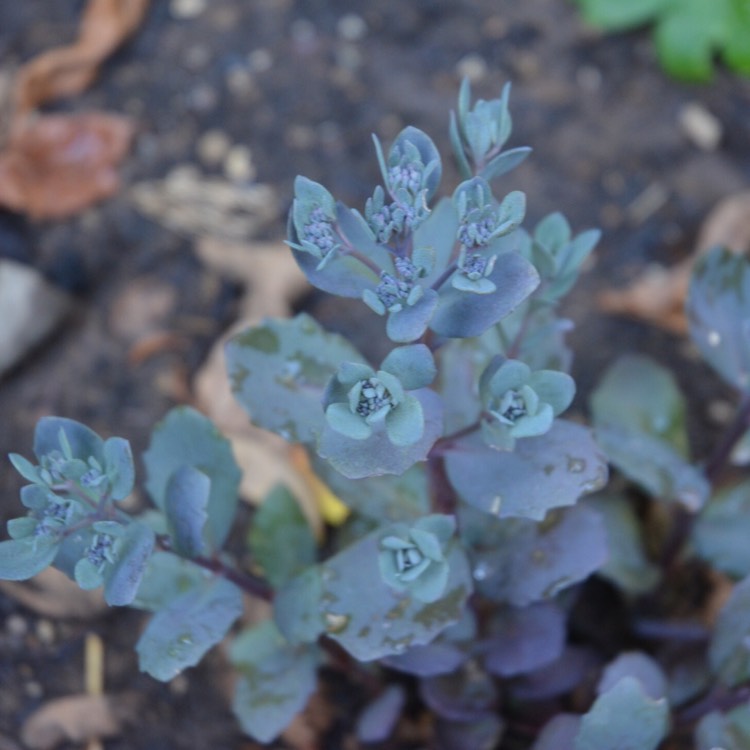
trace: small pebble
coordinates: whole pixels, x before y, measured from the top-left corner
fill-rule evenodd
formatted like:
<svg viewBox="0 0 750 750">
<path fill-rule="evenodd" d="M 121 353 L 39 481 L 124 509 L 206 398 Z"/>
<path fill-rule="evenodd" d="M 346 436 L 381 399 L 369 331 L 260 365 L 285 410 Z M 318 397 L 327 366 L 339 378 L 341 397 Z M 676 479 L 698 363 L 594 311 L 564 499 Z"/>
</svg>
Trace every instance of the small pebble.
<svg viewBox="0 0 750 750">
<path fill-rule="evenodd" d="M 37 623 L 35 628 L 36 634 L 39 639 L 43 644 L 48 645 L 54 643 L 56 634 L 54 625 L 48 620 L 44 619 L 40 619 Z"/>
<path fill-rule="evenodd" d="M 713 151 L 717 149 L 722 138 L 723 128 L 720 120 L 702 105 L 696 102 L 690 102 L 682 107 L 678 115 L 678 124 L 684 135 L 695 145 L 699 148 L 706 151 Z"/>
<path fill-rule="evenodd" d="M 576 81 L 578 85 L 584 92 L 591 93 L 595 93 L 601 88 L 602 78 L 602 73 L 598 68 L 588 65 L 580 66 L 576 71 Z"/>
<path fill-rule="evenodd" d="M 18 638 L 24 636 L 28 631 L 28 624 L 24 618 L 17 614 L 13 614 L 8 616 L 5 623 L 7 633 L 11 636 Z"/>
<path fill-rule="evenodd" d="M 225 132 L 216 129 L 208 131 L 202 135 L 197 144 L 197 152 L 200 160 L 208 166 L 216 166 L 223 162 L 231 148 L 231 142 L 228 136 Z"/>
<path fill-rule="evenodd" d="M 466 78 L 472 83 L 478 82 L 487 72 L 487 63 L 480 55 L 472 53 L 463 57 L 456 65 L 456 72 L 462 78 Z"/>
<path fill-rule="evenodd" d="M 239 145 L 231 147 L 224 160 L 224 174 L 231 180 L 237 182 L 250 182 L 256 177 L 256 171 L 252 159 L 252 155 L 250 149 L 245 146 Z"/>
<path fill-rule="evenodd" d="M 189 46 L 183 55 L 183 63 L 187 69 L 194 72 L 201 70 L 207 66 L 211 59 L 211 48 L 205 45 L 198 44 Z"/>
<path fill-rule="evenodd" d="M 186 20 L 194 18 L 203 13 L 206 9 L 208 4 L 207 0 L 172 0 L 170 4 L 170 12 L 173 17 L 180 20 Z"/>
<path fill-rule="evenodd" d="M 42 697 L 44 693 L 43 686 L 37 681 L 33 680 L 25 683 L 24 686 L 24 691 L 28 697 L 34 699 L 38 699 Z"/>
<path fill-rule="evenodd" d="M 257 86 L 252 72 L 247 68 L 240 66 L 235 66 L 230 69 L 227 75 L 227 86 L 231 94 L 236 98 L 242 100 L 247 100 L 253 97 L 257 92 Z"/>
<path fill-rule="evenodd" d="M 183 674 L 179 674 L 169 682 L 169 688 L 171 693 L 177 696 L 181 696 L 186 694 L 189 688 L 189 679 Z"/>
<path fill-rule="evenodd" d="M 337 31 L 340 37 L 347 41 L 352 42 L 360 41 L 367 34 L 367 24 L 361 16 L 353 13 L 348 13 L 340 18 L 337 25 Z"/>
<path fill-rule="evenodd" d="M 273 64 L 273 58 L 271 54 L 267 49 L 260 48 L 250 52 L 247 56 L 247 62 L 250 70 L 256 73 L 266 72 L 266 71 L 270 70 Z"/>
<path fill-rule="evenodd" d="M 714 422 L 720 425 L 727 425 L 735 413 L 735 407 L 730 403 L 724 400 L 716 399 L 708 403 L 707 410 L 708 417 Z"/>
</svg>

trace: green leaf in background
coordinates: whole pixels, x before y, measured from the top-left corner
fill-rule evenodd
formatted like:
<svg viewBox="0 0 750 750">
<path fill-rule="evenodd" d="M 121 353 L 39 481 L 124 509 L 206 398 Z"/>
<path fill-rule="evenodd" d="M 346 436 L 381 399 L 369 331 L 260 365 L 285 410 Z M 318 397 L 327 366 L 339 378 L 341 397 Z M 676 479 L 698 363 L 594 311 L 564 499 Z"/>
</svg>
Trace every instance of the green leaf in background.
<svg viewBox="0 0 750 750">
<path fill-rule="evenodd" d="M 608 31 L 622 31 L 653 23 L 654 40 L 662 66 L 673 77 L 687 81 L 704 82 L 711 80 L 715 55 L 719 54 L 727 65 L 740 74 L 750 75 L 750 4 L 745 0 L 577 0 L 585 19 L 590 23 Z"/>
<path fill-rule="evenodd" d="M 206 475 L 210 480 L 210 493 L 206 509 L 208 515 L 205 538 L 211 548 L 218 549 L 224 542 L 234 519 L 238 498 L 238 490 L 241 473 L 234 458 L 230 444 L 218 431 L 210 420 L 195 410 L 187 407 L 178 407 L 169 412 L 166 418 L 156 426 L 152 435 L 151 443 L 143 458 L 148 474 L 146 486 L 153 501 L 161 510 L 165 510 L 168 483 L 175 472 L 185 466 L 190 466 Z"/>
<path fill-rule="evenodd" d="M 265 576 L 274 588 L 279 588 L 316 561 L 316 543 L 308 522 L 294 496 L 285 486 L 277 485 L 266 495 L 255 516 L 249 534 L 249 544 L 255 560 L 263 570 Z"/>
<path fill-rule="evenodd" d="M 319 660 L 319 648 L 313 645 L 290 646 L 271 621 L 265 621 L 242 632 L 233 643 L 230 650 L 230 659 L 241 675 L 235 689 L 233 709 L 244 731 L 263 743 L 271 742 L 289 725 L 294 716 L 304 708 L 317 683 L 317 667 Z"/>
<path fill-rule="evenodd" d="M 697 554 L 719 570 L 736 578 L 743 578 L 750 574 L 750 481 L 746 481 L 736 486 L 722 489 L 705 507 L 696 522 L 692 532 L 692 542 Z"/>
</svg>

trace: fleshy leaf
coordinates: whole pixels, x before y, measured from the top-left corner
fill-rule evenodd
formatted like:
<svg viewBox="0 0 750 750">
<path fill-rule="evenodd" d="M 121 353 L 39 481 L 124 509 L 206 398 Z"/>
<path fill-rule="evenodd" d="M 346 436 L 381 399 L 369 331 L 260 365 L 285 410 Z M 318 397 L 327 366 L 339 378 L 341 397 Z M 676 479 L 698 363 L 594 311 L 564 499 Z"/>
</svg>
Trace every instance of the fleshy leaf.
<svg viewBox="0 0 750 750">
<path fill-rule="evenodd" d="M 543 728 L 533 745 L 532 750 L 574 750 L 575 739 L 580 730 L 581 722 L 581 717 L 573 714 L 561 713 L 553 717 Z"/>
<path fill-rule="evenodd" d="M 244 731 L 261 742 L 266 743 L 276 738 L 305 706 L 317 683 L 318 647 L 307 645 L 295 647 L 288 645 L 271 621 L 266 621 L 243 631 L 232 644 L 229 658 L 240 674 L 235 690 L 233 702 L 233 709 Z"/>
<path fill-rule="evenodd" d="M 724 713 L 717 710 L 704 715 L 696 726 L 695 735 L 695 750 L 746 750 L 750 741 L 750 705 L 745 704 Z"/>
<path fill-rule="evenodd" d="M 691 337 L 706 361 L 731 385 L 745 391 L 750 385 L 750 339 L 747 334 L 750 317 L 750 264 L 745 257 L 721 248 L 714 248 L 702 257 L 695 266 L 691 280 L 686 305 L 686 309 Z"/>
<path fill-rule="evenodd" d="M 122 537 L 118 542 L 117 559 L 106 576 L 104 591 L 105 599 L 110 606 L 123 606 L 131 604 L 135 598 L 147 565 L 148 560 L 153 551 L 155 543 L 155 536 L 151 528 L 142 523 L 136 521 L 129 523 Z"/>
<path fill-rule="evenodd" d="M 449 577 L 443 596 L 427 604 L 414 599 L 407 593 L 399 594 L 384 582 L 379 566 L 380 540 L 388 535 L 388 526 L 367 535 L 325 562 L 322 567 L 322 595 L 314 610 L 322 614 L 328 636 L 336 640 L 359 661 L 368 661 L 392 654 L 404 653 L 410 647 L 429 643 L 443 630 L 460 619 L 464 604 L 472 589 L 469 567 L 461 546 L 455 541 L 449 542 L 445 554 L 449 570 Z"/>
<path fill-rule="evenodd" d="M 186 559 L 172 553 L 161 551 L 155 551 L 149 558 L 135 598 L 130 605 L 147 611 L 155 612 L 163 608 L 168 602 L 205 582 L 212 575 L 204 569 Z"/>
<path fill-rule="evenodd" d="M 618 359 L 606 372 L 592 396 L 590 402 L 593 420 L 596 425 L 612 425 L 634 432 L 647 434 L 667 441 L 681 456 L 687 456 L 687 436 L 685 419 L 686 409 L 685 400 L 671 372 L 649 358 L 636 355 L 627 355 Z"/>
<path fill-rule="evenodd" d="M 512 608 L 504 608 L 498 611 L 490 626 L 491 637 L 482 642 L 481 647 L 484 665 L 489 673 L 503 677 L 508 677 L 532 671 L 552 662 L 562 654 L 566 635 L 565 617 L 562 611 L 552 603 L 541 602 L 522 609 Z"/>
<path fill-rule="evenodd" d="M 589 508 L 578 505 L 572 508 L 550 511 L 543 522 L 537 523 L 527 519 L 497 519 L 465 506 L 460 507 L 459 526 L 466 545 L 475 552 L 472 556 L 473 574 L 478 592 L 490 599 L 520 607 L 555 596 L 558 592 L 583 580 L 598 569 L 607 559 L 606 534 L 602 520 L 596 512 Z"/>
<path fill-rule="evenodd" d="M 234 584 L 223 578 L 214 578 L 174 598 L 153 616 L 136 645 L 140 668 L 158 680 L 169 681 L 184 669 L 198 663 L 208 650 L 219 642 L 242 612 L 242 594 Z"/>
<path fill-rule="evenodd" d="M 560 657 L 553 662 L 534 671 L 515 678 L 510 684 L 510 691 L 514 699 L 521 701 L 542 701 L 565 695 L 580 685 L 591 682 L 601 669 L 600 659 L 592 649 L 568 644 Z"/>
<path fill-rule="evenodd" d="M 439 739 L 440 750 L 483 750 L 498 747 L 504 731 L 505 726 L 502 719 L 490 712 L 472 721 L 452 721 L 445 719 L 437 720 L 435 732 Z"/>
<path fill-rule="evenodd" d="M 324 631 L 325 625 L 320 605 L 323 592 L 321 566 L 317 565 L 309 568 L 291 580 L 277 591 L 274 598 L 274 620 L 280 632 L 291 644 L 314 643 Z"/>
<path fill-rule="evenodd" d="M 197 556 L 204 551 L 203 532 L 208 516 L 206 511 L 211 489 L 211 480 L 205 473 L 189 465 L 184 465 L 177 469 L 168 480 L 165 493 L 164 507 L 175 549 L 178 553 L 187 557 Z"/>
<path fill-rule="evenodd" d="M 489 675 L 472 665 L 466 665 L 460 669 L 449 674 L 420 679 L 420 695 L 427 705 L 439 716 L 448 720 L 463 721 L 477 721 L 491 713 L 498 698 L 494 682 Z"/>
<path fill-rule="evenodd" d="M 228 342 L 226 350 L 227 366 L 233 393 L 240 403 L 249 413 L 253 422 L 259 426 L 277 433 L 289 441 L 312 442 L 323 429 L 325 421 L 321 400 L 326 386 L 341 362 L 347 361 L 363 363 L 361 355 L 341 336 L 328 333 L 308 315 L 301 314 L 291 320 L 270 320 L 239 333 Z"/>
<path fill-rule="evenodd" d="M 297 501 L 289 490 L 281 485 L 277 485 L 265 497 L 253 520 L 249 535 L 249 544 L 255 559 L 262 569 L 265 576 L 274 588 L 279 588 L 315 562 L 316 550 L 316 543 L 309 525 Z"/>
<path fill-rule="evenodd" d="M 158 508 L 165 511 L 167 486 L 173 473 L 184 466 L 190 466 L 206 475 L 210 480 L 210 494 L 206 508 L 208 516 L 204 538 L 212 549 L 220 548 L 227 536 L 235 515 L 238 499 L 238 490 L 241 473 L 234 458 L 230 444 L 217 430 L 213 423 L 198 412 L 188 407 L 179 407 L 172 410 L 163 421 L 157 425 L 152 435 L 151 443 L 143 458 L 148 474 L 146 486 L 151 497 Z"/>
<path fill-rule="evenodd" d="M 405 653 L 383 657 L 381 663 L 395 670 L 422 677 L 426 677 L 454 672 L 468 658 L 468 654 L 456 645 L 438 640 L 426 645 L 409 648 Z"/>
<path fill-rule="evenodd" d="M 624 591 L 633 594 L 643 594 L 652 590 L 658 583 L 661 576 L 660 569 L 648 560 L 644 548 L 639 522 L 632 504 L 625 496 L 605 493 L 585 500 L 584 504 L 592 506 L 600 515 L 605 525 L 609 553 L 607 561 L 596 573 L 613 582 Z"/>
<path fill-rule="evenodd" d="M 44 417 L 37 422 L 34 439 L 34 454 L 40 459 L 49 452 L 61 450 L 61 431 L 64 439 L 70 447 L 72 457 L 86 461 L 90 457 L 94 457 L 102 466 L 104 462 L 103 449 L 104 442 L 98 435 L 85 425 L 70 419 L 59 417 Z"/>
<path fill-rule="evenodd" d="M 428 347 L 423 344 L 415 344 L 408 346 L 403 346 L 392 349 L 379 368 L 396 376 L 406 390 L 414 390 L 425 387 L 431 384 L 437 374 L 437 370 L 433 356 Z"/>
<path fill-rule="evenodd" d="M 399 343 L 406 343 L 414 341 L 424 334 L 437 307 L 439 300 L 438 294 L 433 289 L 426 289 L 419 300 L 412 305 L 406 306 L 400 310 L 389 315 L 386 325 L 386 334 L 390 340 Z"/>
<path fill-rule="evenodd" d="M 697 554 L 712 564 L 715 568 L 736 578 L 743 578 L 750 575 L 750 490 L 750 480 L 733 487 L 725 488 L 718 492 L 705 507 L 697 519 L 692 531 L 692 542 Z"/>
<path fill-rule="evenodd" d="M 741 683 L 750 678 L 750 652 L 747 645 L 750 634 L 750 576 L 737 584 L 720 612 L 712 637 L 709 650 L 709 661 L 713 670 L 726 684 L 733 686 Z"/>
<path fill-rule="evenodd" d="M 13 466 L 20 475 L 29 482 L 36 483 L 41 482 L 38 469 L 27 459 L 19 454 L 14 453 L 10 453 L 8 457 Z"/>
<path fill-rule="evenodd" d="M 446 453 L 445 466 L 451 483 L 465 501 L 479 509 L 501 518 L 520 517 L 541 520 L 551 508 L 574 504 L 581 495 L 598 489 L 606 482 L 607 474 L 606 464 L 589 430 L 577 424 L 559 418 L 545 435 L 518 440 L 514 452 L 497 451 L 484 445 L 480 437 L 473 435 L 456 442 Z"/>
<path fill-rule="evenodd" d="M 668 685 L 666 676 L 657 662 L 643 652 L 632 651 L 634 652 L 624 652 L 606 666 L 597 686 L 597 693 L 601 695 L 614 688 L 619 681 L 626 677 L 631 677 L 638 681 L 644 693 L 653 700 L 664 698 L 667 694 Z"/>
<path fill-rule="evenodd" d="M 111 497 L 115 500 L 123 500 L 132 492 L 135 479 L 135 473 L 132 452 L 129 442 L 121 438 L 113 437 L 104 441 L 103 451 L 107 476 L 109 480 Z"/>
<path fill-rule="evenodd" d="M 333 467 L 347 478 L 354 479 L 391 474 L 402 474 L 414 464 L 425 460 L 430 449 L 442 432 L 442 407 L 440 398 L 436 393 L 428 389 L 421 389 L 410 393 L 421 403 L 424 417 L 424 430 L 421 438 L 409 446 L 395 446 L 383 429 L 375 430 L 371 436 L 365 440 L 358 440 L 345 436 L 326 425 L 318 445 L 318 454 L 329 462 Z"/>
<path fill-rule="evenodd" d="M 439 289 L 440 301 L 429 327 L 439 335 L 451 338 L 462 338 L 478 336 L 509 314 L 529 296 L 539 284 L 539 276 L 533 266 L 518 253 L 507 252 L 498 255 L 493 271 L 487 278 L 495 284 L 496 288 L 492 293 L 479 295 L 460 291 L 447 284 Z"/>
<path fill-rule="evenodd" d="M 669 725 L 669 709 L 666 699 L 653 700 L 649 697 L 635 678 L 627 676 L 622 679 L 608 691 L 599 696 L 589 712 L 582 717 L 580 729 L 574 743 L 574 750 L 655 750 L 668 731 Z"/>
<path fill-rule="evenodd" d="M 0 542 L 0 579 L 16 581 L 29 579 L 51 565 L 57 554 L 60 544 L 58 540 L 53 538 L 28 537 L 24 539 L 11 539 Z"/>
<path fill-rule="evenodd" d="M 399 685 L 390 685 L 381 694 L 367 705 L 357 719 L 356 726 L 356 735 L 360 742 L 369 743 L 381 742 L 388 739 L 394 729 L 406 701 L 406 694 L 403 687 Z"/>
<path fill-rule="evenodd" d="M 413 242 L 415 248 L 429 248 L 434 252 L 435 258 L 434 268 L 422 281 L 423 285 L 430 286 L 439 278 L 449 265 L 453 252 L 459 225 L 458 216 L 452 201 L 447 198 L 442 198 L 436 205 L 427 219 L 415 230 Z"/>
<path fill-rule="evenodd" d="M 517 147 L 503 152 L 491 159 L 482 169 L 478 175 L 488 181 L 507 173 L 523 162 L 530 153 L 532 149 L 529 147 Z"/>
</svg>

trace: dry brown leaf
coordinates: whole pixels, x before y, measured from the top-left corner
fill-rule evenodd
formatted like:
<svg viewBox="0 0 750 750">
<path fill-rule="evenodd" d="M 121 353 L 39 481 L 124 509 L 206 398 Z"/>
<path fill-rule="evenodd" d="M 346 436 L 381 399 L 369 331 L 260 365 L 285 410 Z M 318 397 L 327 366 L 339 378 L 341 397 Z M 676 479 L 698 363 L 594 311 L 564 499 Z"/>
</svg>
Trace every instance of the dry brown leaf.
<svg viewBox="0 0 750 750">
<path fill-rule="evenodd" d="M 604 312 L 625 315 L 640 319 L 675 333 L 684 334 L 687 330 L 684 307 L 693 266 L 699 256 L 714 246 L 721 245 L 737 253 L 750 253 L 750 190 L 727 197 L 716 205 L 703 223 L 692 256 L 668 269 L 660 266 L 650 266 L 634 283 L 622 290 L 606 290 L 597 297 L 598 308 Z"/>
<path fill-rule="evenodd" d="M 127 39 L 139 26 L 148 8 L 149 0 L 89 0 L 80 25 L 78 37 L 73 44 L 52 49 L 34 58 L 22 68 L 17 79 L 15 92 L 16 116 L 21 117 L 52 100 L 79 94 L 91 84 L 97 75 L 99 65 Z"/>
<path fill-rule="evenodd" d="M 48 568 L 26 582 L 0 581 L 0 591 L 37 613 L 50 618 L 71 618 L 86 619 L 96 617 L 107 609 L 101 590 L 85 591 L 63 573 L 55 568 Z"/>
<path fill-rule="evenodd" d="M 72 216 L 91 204 L 114 194 L 119 189 L 119 178 L 115 167 L 126 154 L 134 133 L 133 125 L 127 118 L 101 113 L 53 115 L 27 119 L 13 131 L 4 151 L 0 155 L 0 206 L 19 212 L 24 212 L 37 219 L 58 219 Z"/>
<path fill-rule="evenodd" d="M 134 718 L 137 699 L 132 695 L 106 696 L 80 694 L 54 699 L 44 704 L 27 718 L 21 729 L 21 741 L 31 750 L 51 750 L 64 742 L 82 743 L 92 739 L 118 736 L 124 722 Z"/>
</svg>

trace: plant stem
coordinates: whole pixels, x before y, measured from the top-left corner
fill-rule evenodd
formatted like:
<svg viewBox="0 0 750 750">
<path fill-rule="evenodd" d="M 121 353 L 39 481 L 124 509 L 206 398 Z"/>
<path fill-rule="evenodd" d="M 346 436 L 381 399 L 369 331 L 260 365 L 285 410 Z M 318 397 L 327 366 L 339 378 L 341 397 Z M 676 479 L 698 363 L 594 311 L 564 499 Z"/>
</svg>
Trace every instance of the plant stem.
<svg viewBox="0 0 750 750">
<path fill-rule="evenodd" d="M 264 580 L 231 567 L 216 557 L 195 556 L 190 558 L 185 558 L 201 567 L 225 578 L 233 583 L 246 593 L 269 602 L 273 600 L 273 591 L 269 584 Z M 157 535 L 157 544 L 162 550 L 176 554 L 170 542 L 169 538 L 164 535 Z"/>
<path fill-rule="evenodd" d="M 745 684 L 731 689 L 721 686 L 716 687 L 706 695 L 690 704 L 676 714 L 677 724 L 693 724 L 707 714 L 713 711 L 725 712 L 747 703 L 750 699 L 750 685 Z"/>
<path fill-rule="evenodd" d="M 724 469 L 734 448 L 750 426 L 750 395 L 745 395 L 732 422 L 720 441 L 705 468 L 705 474 L 709 481 L 713 484 Z"/>
</svg>

